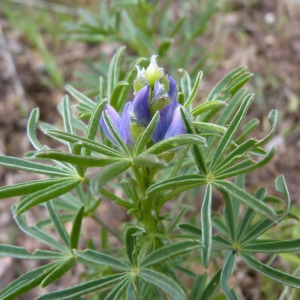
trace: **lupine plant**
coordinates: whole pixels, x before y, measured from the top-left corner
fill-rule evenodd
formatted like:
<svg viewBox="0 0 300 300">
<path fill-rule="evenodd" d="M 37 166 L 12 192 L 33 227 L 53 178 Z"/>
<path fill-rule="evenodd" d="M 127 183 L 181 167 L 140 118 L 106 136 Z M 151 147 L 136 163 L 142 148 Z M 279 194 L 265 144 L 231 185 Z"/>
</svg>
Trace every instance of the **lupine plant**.
<svg viewBox="0 0 300 300">
<path fill-rule="evenodd" d="M 212 299 L 218 294 L 223 294 L 228 300 L 242 297 L 229 282 L 239 269 L 237 258 L 249 268 L 282 284 L 300 290 L 300 279 L 272 266 L 277 253 L 300 252 L 300 239 L 290 240 L 266 239 L 266 233 L 274 226 L 294 216 L 290 211 L 290 196 L 283 176 L 276 177 L 276 187 L 282 197 L 268 195 L 265 187 L 259 187 L 253 195 L 245 188 L 245 174 L 262 167 L 270 161 L 274 154 L 274 148 L 268 152 L 262 147 L 274 134 L 278 121 L 278 111 L 270 111 L 271 131 L 262 139 L 251 138 L 259 124 L 256 119 L 243 122 L 253 99 L 244 86 L 252 75 L 242 66 L 227 74 L 212 90 L 203 102 L 196 100 L 203 73 L 199 72 L 193 83 L 187 71 L 179 84 L 157 64 L 157 57 L 153 56 L 145 69 L 140 64 L 146 59 L 139 59 L 128 71 L 124 78 L 120 78 L 120 62 L 125 48 L 120 48 L 111 60 L 106 89 L 100 84 L 99 97 L 91 99 L 69 85 L 65 88 L 77 103 L 76 110 L 72 108 L 68 95 L 64 96 L 58 108 L 63 120 L 63 130 L 39 121 L 39 109 L 33 109 L 28 121 L 28 136 L 34 149 L 22 158 L 0 156 L 0 166 L 46 175 L 48 178 L 2 187 L 0 191 L 0 198 L 20 196 L 20 201 L 12 209 L 17 224 L 22 231 L 43 243 L 45 247 L 32 253 L 19 246 L 0 244 L 0 255 L 23 259 L 42 260 L 41 266 L 18 277 L 0 292 L 0 299 L 13 299 L 38 286 L 44 289 L 78 264 L 83 264 L 87 273 L 77 285 L 65 287 L 39 296 L 38 300 L 53 299 L 110 299 Z M 128 213 L 126 222 L 120 221 L 118 233 L 96 215 L 104 197 Z M 80 228 L 87 218 L 98 220 L 102 243 L 93 243 L 94 236 L 84 236 Z M 65 151 L 54 150 L 43 144 L 37 138 L 37 129 L 64 145 Z M 47 216 L 34 225 L 28 225 L 26 212 L 33 208 L 46 210 Z M 212 204 L 217 196 L 222 199 L 221 209 L 212 210 Z M 269 256 L 269 262 L 260 262 L 255 253 L 264 253 Z M 118 247 L 109 244 L 108 235 L 116 236 Z M 69 233 L 66 229 L 66 222 L 73 224 Z M 52 236 L 48 231 L 52 227 Z"/>
</svg>

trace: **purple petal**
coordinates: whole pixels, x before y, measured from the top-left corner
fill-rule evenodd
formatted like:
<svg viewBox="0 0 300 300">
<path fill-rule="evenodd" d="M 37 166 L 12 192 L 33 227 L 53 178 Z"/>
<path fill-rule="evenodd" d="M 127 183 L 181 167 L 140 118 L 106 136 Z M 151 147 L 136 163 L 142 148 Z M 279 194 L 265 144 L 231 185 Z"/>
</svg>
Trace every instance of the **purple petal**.
<svg viewBox="0 0 300 300">
<path fill-rule="evenodd" d="M 186 132 L 181 116 L 180 111 L 180 105 L 174 110 L 172 120 L 168 129 L 166 133 L 164 138 L 166 139 L 180 134 L 187 134 L 187 130 Z"/>
<path fill-rule="evenodd" d="M 175 81 L 171 76 L 167 75 L 169 83 L 169 88 L 168 95 L 171 101 L 175 101 L 177 97 L 177 85 Z"/>
<path fill-rule="evenodd" d="M 116 143 L 109 129 L 106 125 L 103 117 L 103 113 L 106 112 L 110 118 L 117 130 L 119 131 L 121 120 L 120 116 L 118 114 L 114 108 L 111 105 L 107 104 L 106 104 L 103 112 L 100 119 L 100 124 L 106 136 L 107 136 L 115 145 Z"/>
<path fill-rule="evenodd" d="M 134 140 L 133 139 L 131 136 L 130 131 L 130 119 L 132 108 L 132 102 L 128 102 L 125 106 L 123 110 L 121 118 L 120 125 L 118 129 L 121 136 L 125 142 L 125 143 L 129 143 Z"/>
<path fill-rule="evenodd" d="M 150 86 L 146 86 L 139 90 L 136 94 L 132 104 L 132 110 L 134 117 L 135 117 L 137 122 L 145 126 L 147 126 L 151 120 L 149 104 L 149 98 Z"/>
<path fill-rule="evenodd" d="M 170 125 L 173 119 L 173 116 L 174 112 L 179 105 L 180 104 L 176 101 L 175 101 L 163 108 L 160 112 L 160 120 L 151 137 L 154 143 L 155 142 L 156 143 L 164 139 Z"/>
<path fill-rule="evenodd" d="M 157 80 L 155 83 L 153 94 L 153 98 L 152 102 L 154 102 L 162 97 L 167 96 L 167 93 L 166 93 L 164 85 L 162 84 Z"/>
</svg>

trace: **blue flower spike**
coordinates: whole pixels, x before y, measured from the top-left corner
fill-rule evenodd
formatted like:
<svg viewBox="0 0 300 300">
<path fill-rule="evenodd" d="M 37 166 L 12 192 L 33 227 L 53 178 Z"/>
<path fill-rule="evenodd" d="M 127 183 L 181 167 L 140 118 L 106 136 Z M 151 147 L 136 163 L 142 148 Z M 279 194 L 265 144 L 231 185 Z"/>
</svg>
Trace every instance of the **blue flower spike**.
<svg viewBox="0 0 300 300">
<path fill-rule="evenodd" d="M 171 137 L 182 134 L 187 134 L 180 113 L 181 106 L 177 100 L 177 85 L 174 79 L 170 76 L 164 73 L 164 69 L 158 66 L 157 61 L 157 55 L 152 55 L 149 66 L 145 69 L 137 66 L 137 75 L 134 84 L 134 99 L 126 104 L 124 108 L 121 117 L 112 106 L 106 105 L 104 110 L 109 116 L 119 134 L 127 145 L 133 145 L 139 136 L 148 126 L 156 112 L 159 111 L 160 119 L 151 137 L 152 142 L 156 143 Z M 112 134 L 106 124 L 102 115 L 100 119 L 100 124 L 106 136 L 112 143 L 116 145 L 115 141 Z"/>
</svg>

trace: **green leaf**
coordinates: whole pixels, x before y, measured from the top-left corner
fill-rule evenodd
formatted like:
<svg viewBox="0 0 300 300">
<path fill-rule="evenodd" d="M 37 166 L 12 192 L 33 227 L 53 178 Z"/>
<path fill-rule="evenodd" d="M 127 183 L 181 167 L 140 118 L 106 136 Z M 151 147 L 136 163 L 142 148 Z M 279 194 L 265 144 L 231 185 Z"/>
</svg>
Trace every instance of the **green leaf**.
<svg viewBox="0 0 300 300">
<path fill-rule="evenodd" d="M 239 224 L 237 231 L 237 240 L 240 242 L 246 232 L 250 226 L 251 222 L 253 219 L 255 215 L 255 210 L 252 210 L 254 209 L 248 207 L 244 215 Z M 255 194 L 255 197 L 260 200 L 262 201 L 264 198 L 266 193 L 266 189 L 265 187 L 262 187 L 258 188 Z"/>
<path fill-rule="evenodd" d="M 112 92 L 111 96 L 109 100 L 110 101 L 110 105 L 114 107 L 115 108 L 117 107 L 120 101 L 120 94 L 121 96 L 124 91 L 127 91 L 127 94 L 130 86 L 128 82 L 124 81 L 121 81 L 117 83 Z"/>
<path fill-rule="evenodd" d="M 88 167 L 100 167 L 105 166 L 124 159 L 117 157 L 107 157 L 87 156 L 79 155 L 53 150 L 45 150 L 39 152 L 35 154 L 34 158 L 41 159 L 53 159 L 59 161 L 70 163 L 76 165 Z"/>
<path fill-rule="evenodd" d="M 230 236 L 231 241 L 234 242 L 236 241 L 236 229 L 237 225 L 235 222 L 235 213 L 234 213 L 232 203 L 234 199 L 230 198 L 230 197 L 227 192 L 223 191 L 222 190 L 223 198 L 225 203 L 224 210 L 224 215 L 226 223 L 226 226 L 228 230 L 228 232 Z"/>
<path fill-rule="evenodd" d="M 55 248 L 60 251 L 64 253 L 68 251 L 68 249 L 61 244 L 55 239 L 44 232 L 35 226 L 27 226 L 25 219 L 23 215 L 15 215 L 16 210 L 16 206 L 14 206 L 13 209 L 13 214 L 14 212 L 16 222 L 18 226 L 23 232 L 27 234 L 27 235 L 39 240 L 48 245 L 51 247 Z"/>
<path fill-rule="evenodd" d="M 122 47 L 120 47 L 114 55 L 110 62 L 108 70 L 107 79 L 107 98 L 109 99 L 109 103 L 110 101 L 111 95 L 114 88 L 117 84 L 119 80 L 119 73 L 121 57 L 125 51 L 126 47 L 124 46 Z"/>
<path fill-rule="evenodd" d="M 127 160 L 123 160 L 118 162 L 113 163 L 108 167 L 103 170 L 103 172 L 100 172 L 98 178 L 99 179 L 95 178 L 96 190 L 98 190 L 106 183 L 112 179 L 119 175 L 125 171 L 132 165 L 132 161 Z"/>
<path fill-rule="evenodd" d="M 46 265 L 40 267 L 32 271 L 26 273 L 20 276 L 0 291 L 0 298 L 4 300 L 12 300 L 17 299 L 17 297 L 25 293 L 38 286 L 45 277 L 57 266 L 57 262 L 53 262 Z"/>
<path fill-rule="evenodd" d="M 161 141 L 155 144 L 142 153 L 147 154 L 153 154 L 157 155 L 175 148 L 186 145 L 205 145 L 205 139 L 202 137 L 195 134 L 181 134 Z"/>
<path fill-rule="evenodd" d="M 73 176 L 77 173 L 72 173 L 68 170 L 46 165 L 33 162 L 23 159 L 7 156 L 0 156 L 0 166 L 3 166 L 9 168 L 16 169 L 39 174 L 43 174 L 51 176 L 56 176 L 63 177 L 73 175 Z"/>
<path fill-rule="evenodd" d="M 299 252 L 300 250 L 300 239 L 295 239 L 293 240 L 277 241 L 271 240 L 267 241 L 263 240 L 260 240 L 254 241 L 245 245 L 242 249 L 243 253 L 246 252 L 251 252 L 274 253 L 295 252 Z"/>
<path fill-rule="evenodd" d="M 68 234 L 63 225 L 60 219 L 60 217 L 57 213 L 53 204 L 52 201 L 47 201 L 46 204 L 47 209 L 49 213 L 51 219 L 55 227 L 57 232 L 62 240 L 66 246 L 69 246 L 69 238 Z"/>
<path fill-rule="evenodd" d="M 62 105 L 63 111 L 62 109 L 63 114 L 63 118 L 64 126 L 65 131 L 71 134 L 74 134 L 73 116 L 70 105 L 69 96 L 67 95 L 65 95 L 62 100 Z M 69 143 L 69 148 L 70 152 L 72 148 L 72 144 L 70 143 Z"/>
<path fill-rule="evenodd" d="M 181 231 L 186 232 L 193 235 L 198 238 L 200 239 L 202 235 L 202 231 L 201 228 L 198 227 L 191 224 L 180 224 L 176 226 L 181 230 Z"/>
<path fill-rule="evenodd" d="M 228 86 L 233 79 L 244 73 L 246 68 L 244 67 L 240 67 L 236 69 L 235 69 L 222 78 L 217 84 L 211 91 L 208 96 L 206 101 L 209 102 L 213 100 L 220 99 L 221 93 L 226 86 Z"/>
<path fill-rule="evenodd" d="M 138 166 L 149 167 L 162 167 L 167 165 L 165 160 L 161 159 L 159 159 L 156 155 L 152 154 L 141 154 L 138 156 L 133 158 L 133 163 Z"/>
<path fill-rule="evenodd" d="M 210 259 L 211 250 L 212 238 L 212 229 L 211 216 L 212 194 L 212 188 L 211 184 L 207 184 L 203 201 L 201 209 L 201 215 L 202 245 L 202 261 L 205 268 L 208 268 L 209 263 Z"/>
<path fill-rule="evenodd" d="M 275 211 L 269 206 L 248 193 L 231 182 L 222 180 L 215 180 L 214 182 L 219 188 L 223 189 L 228 193 L 233 196 L 238 200 L 245 204 L 249 207 L 260 213 L 265 215 L 269 218 L 274 220 L 278 217 Z"/>
<path fill-rule="evenodd" d="M 275 134 L 279 120 L 279 114 L 277 110 L 272 110 L 269 114 L 269 120 L 271 124 L 272 128 L 268 135 L 264 137 L 264 138 L 259 141 L 258 140 L 257 146 L 259 146 L 263 145 L 272 138 L 273 135 Z"/>
<path fill-rule="evenodd" d="M 226 127 L 211 123 L 203 122 L 193 122 L 193 124 L 194 128 L 195 128 L 202 131 L 209 131 L 218 133 L 222 134 L 226 133 L 227 128 Z"/>
<path fill-rule="evenodd" d="M 152 118 L 149 124 L 146 128 L 144 132 L 139 136 L 137 140 L 133 150 L 133 154 L 134 156 L 138 156 L 143 150 L 146 144 L 150 139 L 150 138 L 158 123 L 160 118 L 160 116 L 159 112 L 156 112 L 154 116 Z"/>
<path fill-rule="evenodd" d="M 187 298 L 184 292 L 177 282 L 165 275 L 156 271 L 149 269 L 142 269 L 138 272 L 138 276 L 145 281 L 155 286 L 160 289 L 167 294 L 170 298 L 175 300 L 179 299 L 182 300 L 187 299 Z"/>
<path fill-rule="evenodd" d="M 205 174 L 207 174 L 207 169 L 206 162 L 203 155 L 203 152 L 200 146 L 196 145 L 193 145 L 192 148 L 192 153 L 195 161 L 200 171 L 201 171 Z M 184 108 L 180 108 L 180 111 L 183 123 L 186 130 L 189 134 L 195 134 L 196 132 L 191 122 L 190 117 L 186 110 Z M 205 145 L 206 147 L 206 142 Z"/>
<path fill-rule="evenodd" d="M 237 296 L 235 295 L 234 291 L 230 290 L 230 289 L 228 285 L 229 281 L 235 265 L 235 254 L 230 251 L 227 251 L 225 256 L 225 260 L 223 268 L 221 273 L 220 282 L 221 287 L 227 298 L 227 299 L 232 300 L 238 300 Z"/>
<path fill-rule="evenodd" d="M 24 248 L 16 246 L 3 244 L 0 244 L 0 256 L 5 256 L 22 259 L 36 259 L 40 260 L 51 259 L 59 259 L 64 255 L 62 254 L 63 253 L 44 250 L 37 250 L 33 253 L 27 252 Z"/>
<path fill-rule="evenodd" d="M 211 100 L 213 101 L 203 103 L 196 107 L 190 111 L 190 114 L 195 117 L 200 115 L 209 111 L 213 111 L 216 112 L 220 110 L 223 107 L 227 105 L 227 103 L 223 101 L 217 100 Z"/>
<path fill-rule="evenodd" d="M 200 70 L 199 73 L 198 73 L 193 87 L 189 95 L 189 96 L 184 104 L 184 107 L 188 108 L 194 101 L 197 95 L 198 89 L 199 91 L 201 81 L 203 74 L 202 70 L 201 72 Z"/>
<path fill-rule="evenodd" d="M 125 243 L 127 256 L 132 266 L 136 266 L 137 265 L 137 261 L 136 242 L 136 237 L 135 235 L 137 231 L 137 228 L 133 227 L 129 228 L 128 228 L 126 232 Z"/>
<path fill-rule="evenodd" d="M 240 145 L 235 149 L 232 151 L 223 159 L 218 163 L 216 168 L 216 172 L 222 172 L 228 166 L 232 166 L 233 163 L 238 160 L 247 155 L 248 151 L 249 153 L 251 149 L 252 150 L 256 143 L 256 140 L 252 139 L 246 141 Z"/>
<path fill-rule="evenodd" d="M 95 139 L 97 132 L 98 127 L 99 129 L 99 123 L 100 117 L 106 103 L 106 102 L 107 101 L 103 100 L 96 105 L 95 109 L 94 109 L 89 121 L 88 126 L 86 133 L 86 136 L 85 136 L 87 140 L 91 140 L 93 141 Z M 89 148 L 85 148 L 84 155 L 89 155 L 91 154 L 91 150 Z"/>
<path fill-rule="evenodd" d="M 39 141 L 36 134 L 37 126 L 39 119 L 39 110 L 38 108 L 34 108 L 31 112 L 31 113 L 28 120 L 27 127 L 27 134 L 30 141 L 32 145 L 36 150 L 40 150 L 45 148 Z"/>
<path fill-rule="evenodd" d="M 81 180 L 76 178 L 67 178 L 69 177 L 62 179 L 61 182 L 50 186 L 50 187 L 46 188 L 41 191 L 34 192 L 34 193 L 22 199 L 22 203 L 21 201 L 17 206 L 16 214 L 18 215 L 26 211 L 32 207 L 52 199 L 66 193 L 74 188 L 79 184 L 80 184 Z"/>
<path fill-rule="evenodd" d="M 222 270 L 219 270 L 213 277 L 208 284 L 201 295 L 201 298 L 194 300 L 201 300 L 203 299 L 208 300 L 213 299 L 214 294 L 216 291 L 218 287 L 220 280 Z"/>
<path fill-rule="evenodd" d="M 254 162 L 249 159 L 226 169 L 222 172 L 216 172 L 215 177 L 216 179 L 221 180 L 227 178 L 233 177 L 238 175 L 245 174 L 260 168 L 267 164 L 274 157 L 275 153 L 275 148 L 272 148 L 272 149 L 264 158 L 257 162 Z"/>
<path fill-rule="evenodd" d="M 123 153 L 129 157 L 130 157 L 130 151 L 127 146 L 120 134 L 116 128 L 110 117 L 106 111 L 104 111 L 103 114 L 103 118 L 106 125 L 108 129 L 114 140 L 118 146 L 123 152 Z"/>
<path fill-rule="evenodd" d="M 215 166 L 220 159 L 222 155 L 227 148 L 227 147 L 231 142 L 235 133 L 239 129 L 240 125 L 244 118 L 246 113 L 252 102 L 253 96 L 254 95 L 249 95 L 245 97 L 245 98 L 233 119 L 228 127 L 226 132 L 223 136 L 218 145 L 211 160 L 210 169 L 213 170 Z"/>
<path fill-rule="evenodd" d="M 36 180 L 29 182 L 21 183 L 9 186 L 0 187 L 0 199 L 18 196 L 36 192 L 36 191 L 43 190 L 46 188 L 61 182 L 63 178 L 49 178 L 51 179 L 40 180 Z"/>
<path fill-rule="evenodd" d="M 80 284 L 70 288 L 58 291 L 56 291 L 43 295 L 37 298 L 37 300 L 48 300 L 75 299 L 81 295 L 85 295 L 89 293 L 96 292 L 104 288 L 106 288 L 119 282 L 128 274 L 125 275 L 121 273 L 122 274 L 117 274 L 90 281 Z"/>
<path fill-rule="evenodd" d="M 254 258 L 248 255 L 249 254 L 240 253 L 241 257 L 250 268 L 274 280 L 283 284 L 284 285 L 288 285 L 295 288 L 300 289 L 300 278 L 294 276 L 284 272 L 275 269 L 271 267 L 260 262 Z"/>
<path fill-rule="evenodd" d="M 283 175 L 281 175 L 277 177 L 276 180 L 275 185 L 276 183 L 276 190 L 283 194 L 286 204 L 285 212 L 280 216 L 283 217 L 290 212 L 291 200 L 289 192 L 286 184 L 285 179 Z"/>
<path fill-rule="evenodd" d="M 181 79 L 181 86 L 182 92 L 184 95 L 184 99 L 188 99 L 191 93 L 192 89 L 191 84 L 191 80 L 189 74 L 186 70 L 182 69 L 179 69 L 179 71 L 183 73 L 183 77 Z"/>
<path fill-rule="evenodd" d="M 96 105 L 96 103 L 92 100 L 83 94 L 81 93 L 70 85 L 66 85 L 65 89 L 78 101 L 83 104 L 91 111 L 93 111 Z"/>
<path fill-rule="evenodd" d="M 174 188 L 179 188 L 186 187 L 186 189 L 202 185 L 207 182 L 207 180 L 205 176 L 198 174 L 190 174 L 186 175 L 183 175 L 169 179 L 155 183 L 150 186 L 147 191 L 147 195 L 149 196 L 157 192 L 161 192 L 167 189 Z"/>
<path fill-rule="evenodd" d="M 269 219 L 265 219 L 258 221 L 258 222 L 247 230 L 244 234 L 242 240 L 242 245 L 247 245 L 249 242 L 250 241 L 255 239 L 260 236 L 270 228 L 274 226 L 277 222 Z"/>
<path fill-rule="evenodd" d="M 128 277 L 123 278 L 113 289 L 105 298 L 104 300 L 113 300 L 120 299 L 122 294 L 123 294 L 125 290 L 128 286 L 131 281 L 131 279 L 128 275 Z"/>
<path fill-rule="evenodd" d="M 68 134 L 61 131 L 53 130 L 49 130 L 47 133 L 48 135 L 56 138 L 62 140 L 74 143 L 79 142 L 83 145 L 82 146 L 87 148 L 93 151 L 104 155 L 116 157 L 124 157 L 121 152 L 118 151 L 112 148 L 98 142 L 88 139 L 74 135 Z"/>
<path fill-rule="evenodd" d="M 70 249 L 77 249 L 80 235 L 81 228 L 83 216 L 84 214 L 84 206 L 81 206 L 77 212 L 73 222 L 72 230 L 70 236 Z"/>
<path fill-rule="evenodd" d="M 95 265 L 108 266 L 118 270 L 128 270 L 129 266 L 123 262 L 117 259 L 102 253 L 92 250 L 88 249 L 83 251 L 79 250 L 73 250 L 74 254 L 85 262 L 91 263 Z"/>
<path fill-rule="evenodd" d="M 183 241 L 185 242 L 180 242 L 165 246 L 159 249 L 154 251 L 150 254 L 140 263 L 140 267 L 147 267 L 151 266 L 155 264 L 161 263 L 180 255 L 183 255 L 192 251 L 196 249 L 199 249 L 200 245 L 201 244 L 197 241 Z"/>
<path fill-rule="evenodd" d="M 249 80 L 253 75 L 252 73 L 246 72 L 243 74 L 242 74 L 235 79 L 227 88 L 226 91 L 230 93 L 232 95 L 234 95 L 237 91 L 241 89 L 241 87 L 245 85 L 245 83 L 249 81 Z"/>
<path fill-rule="evenodd" d="M 47 286 L 56 280 L 61 277 L 73 267 L 76 262 L 76 258 L 74 257 L 70 257 L 68 258 L 64 258 L 57 262 L 58 264 L 58 266 L 53 269 L 43 280 L 41 283 L 41 286 L 42 288 Z"/>
</svg>

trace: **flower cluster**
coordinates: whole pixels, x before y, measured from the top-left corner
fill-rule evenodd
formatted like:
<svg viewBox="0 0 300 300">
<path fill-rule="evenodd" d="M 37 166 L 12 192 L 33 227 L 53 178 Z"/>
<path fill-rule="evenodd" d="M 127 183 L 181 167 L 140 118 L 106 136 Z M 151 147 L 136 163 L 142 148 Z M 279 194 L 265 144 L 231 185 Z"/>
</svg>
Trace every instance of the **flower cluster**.
<svg viewBox="0 0 300 300">
<path fill-rule="evenodd" d="M 125 143 L 132 145 L 138 137 L 145 129 L 149 124 L 155 113 L 159 111 L 160 117 L 159 121 L 151 137 L 152 141 L 156 143 L 162 140 L 181 134 L 187 134 L 183 124 L 180 113 L 180 105 L 177 99 L 177 87 L 176 83 L 172 77 L 165 74 L 163 68 L 159 68 L 156 61 L 156 56 L 152 56 L 149 66 L 145 69 L 141 69 L 137 68 L 138 73 L 134 83 L 135 95 L 134 99 L 126 104 L 124 108 L 121 117 L 111 105 L 107 104 L 100 119 L 100 123 L 106 136 L 115 144 L 116 143 L 102 115 L 106 112 L 114 124 Z"/>
</svg>

